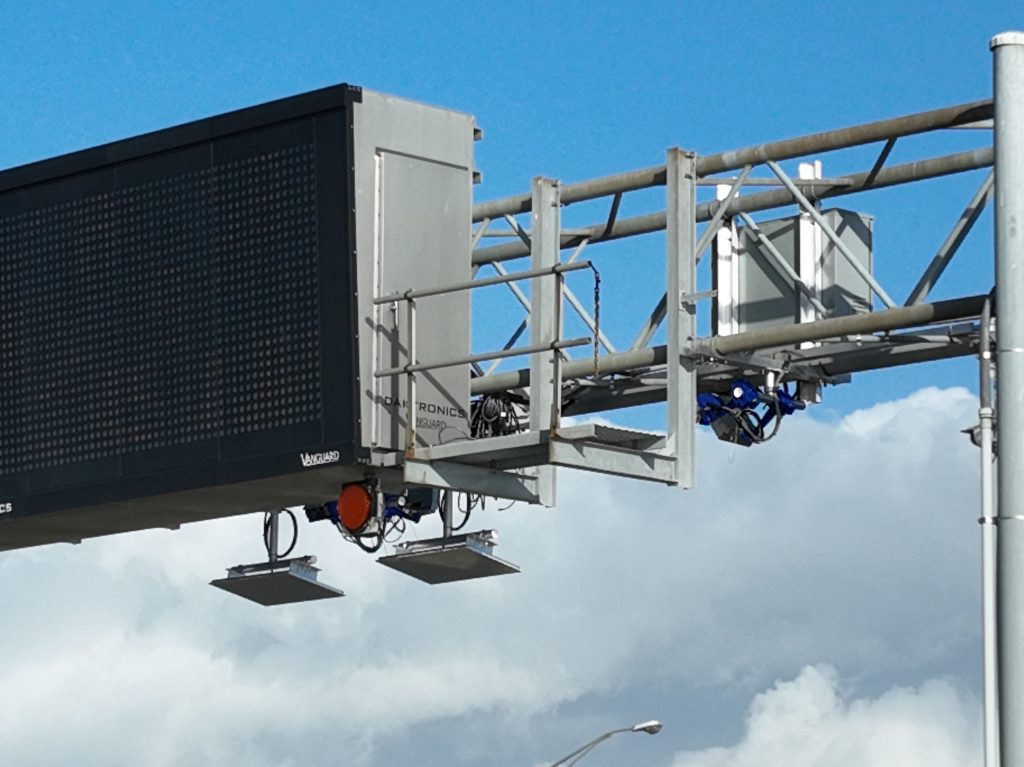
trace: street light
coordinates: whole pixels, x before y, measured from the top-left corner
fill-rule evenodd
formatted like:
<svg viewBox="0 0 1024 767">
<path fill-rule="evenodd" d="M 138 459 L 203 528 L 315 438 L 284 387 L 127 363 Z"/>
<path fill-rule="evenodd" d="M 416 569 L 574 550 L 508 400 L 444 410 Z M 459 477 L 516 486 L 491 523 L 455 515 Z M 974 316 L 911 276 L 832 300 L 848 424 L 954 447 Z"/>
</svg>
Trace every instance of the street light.
<svg viewBox="0 0 1024 767">
<path fill-rule="evenodd" d="M 627 732 L 643 732 L 654 735 L 662 729 L 662 722 L 655 720 L 649 720 L 629 727 L 616 729 L 606 732 L 550 765 L 550 767 L 569 767 L 575 764 L 599 744 L 616 734 Z"/>
</svg>

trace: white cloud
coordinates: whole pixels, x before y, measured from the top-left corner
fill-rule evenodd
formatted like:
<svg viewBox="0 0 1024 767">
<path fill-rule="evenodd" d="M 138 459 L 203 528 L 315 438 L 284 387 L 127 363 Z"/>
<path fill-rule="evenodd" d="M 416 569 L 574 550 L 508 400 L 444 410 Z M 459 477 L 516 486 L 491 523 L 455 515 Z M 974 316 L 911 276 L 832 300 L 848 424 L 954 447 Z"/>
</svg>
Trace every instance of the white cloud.
<svg viewBox="0 0 1024 767">
<path fill-rule="evenodd" d="M 737 745 L 678 754 L 672 767 L 762 767 L 766 765 L 788 765 L 792 767 L 860 767 L 864 765 L 903 767 L 970 767 L 981 763 L 977 699 L 959 692 L 949 682 L 932 680 L 917 688 L 893 688 L 876 698 L 847 699 L 842 693 L 837 672 L 829 666 L 807 666 L 793 681 L 781 682 L 755 698 L 749 710 L 743 739 Z"/>
<path fill-rule="evenodd" d="M 431 588 L 378 565 L 323 525 L 303 525 L 297 553 L 317 553 L 325 581 L 346 589 L 346 599 L 266 610 L 206 586 L 224 567 L 262 557 L 258 518 L 239 518 L 0 556 L 0 611 L 6 617 L 0 637 L 0 691 L 15 713 L 0 722 L 0 750 L 12 764 L 64 765 L 87 753 L 91 764 L 187 765 L 233 761 L 260 766 L 318 762 L 327 747 L 343 754 L 346 765 L 377 764 L 398 753 L 421 764 L 524 764 L 565 752 L 577 738 L 548 721 L 576 723 L 580 740 L 624 721 L 663 717 L 667 729 L 646 747 L 680 748 L 686 708 L 706 707 L 723 719 L 739 713 L 717 701 L 722 689 L 738 700 L 810 663 L 831 662 L 878 694 L 881 678 L 913 683 L 938 675 L 968 678 L 977 648 L 976 451 L 958 431 L 973 419 L 975 404 L 963 390 L 933 390 L 851 415 L 836 425 L 794 415 L 769 445 L 744 450 L 700 434 L 699 488 L 689 492 L 588 474 L 563 474 L 557 510 L 522 507 L 479 514 L 469 528 L 496 527 L 502 534 L 498 554 L 524 567 L 521 575 Z M 436 519 L 417 530 L 421 538 L 436 534 Z M 602 717 L 595 701 L 615 701 Z M 502 741 L 501 762 L 487 744 Z M 910 703 L 931 700 L 924 687 Z M 455 735 L 473 731 L 480 742 Z"/>
</svg>

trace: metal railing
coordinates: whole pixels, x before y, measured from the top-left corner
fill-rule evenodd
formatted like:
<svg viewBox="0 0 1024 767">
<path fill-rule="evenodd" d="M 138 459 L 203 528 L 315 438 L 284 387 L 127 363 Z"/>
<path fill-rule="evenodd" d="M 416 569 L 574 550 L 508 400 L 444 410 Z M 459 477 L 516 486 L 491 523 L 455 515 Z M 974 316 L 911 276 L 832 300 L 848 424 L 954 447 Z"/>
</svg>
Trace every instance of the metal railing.
<svg viewBox="0 0 1024 767">
<path fill-rule="evenodd" d="M 373 304 L 377 306 L 403 302 L 407 304 L 407 364 L 374 371 L 375 379 L 407 375 L 406 408 L 406 450 L 408 454 L 415 449 L 416 425 L 416 374 L 425 371 L 512 357 L 559 351 L 564 349 L 589 345 L 595 340 L 591 337 L 560 339 L 561 329 L 557 327 L 555 339 L 549 343 L 503 349 L 427 362 L 418 362 L 416 352 L 416 301 L 422 298 L 472 290 L 478 288 L 549 276 L 557 281 L 557 296 L 564 297 L 565 273 L 594 268 L 590 261 L 579 261 L 571 263 L 562 263 L 549 267 L 537 268 L 480 279 L 420 289 L 411 289 L 374 298 Z M 556 374 L 552 383 L 555 397 L 561 397 L 561 366 L 555 365 Z"/>
</svg>

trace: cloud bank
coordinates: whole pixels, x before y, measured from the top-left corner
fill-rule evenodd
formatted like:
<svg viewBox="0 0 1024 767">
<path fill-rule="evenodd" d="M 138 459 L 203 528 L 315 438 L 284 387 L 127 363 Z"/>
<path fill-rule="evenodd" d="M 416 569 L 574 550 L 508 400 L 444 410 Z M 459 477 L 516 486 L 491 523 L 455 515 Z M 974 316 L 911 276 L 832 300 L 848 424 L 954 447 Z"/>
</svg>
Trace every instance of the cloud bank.
<svg viewBox="0 0 1024 767">
<path fill-rule="evenodd" d="M 233 762 L 259 767 L 329 761 L 353 765 L 412 763 L 431 765 L 544 763 L 606 729 L 654 717 L 667 723 L 658 737 L 605 746 L 587 760 L 594 765 L 641 748 L 647 763 L 668 765 L 674 752 L 687 748 L 714 764 L 741 765 L 746 750 L 700 751 L 754 735 L 753 722 L 780 721 L 770 704 L 790 695 L 833 706 L 830 722 L 852 723 L 862 708 L 873 716 L 900 700 L 908 710 L 945 703 L 942 677 L 969 688 L 977 672 L 978 634 L 976 494 L 977 452 L 958 431 L 975 420 L 976 402 L 964 389 L 928 389 L 827 424 L 802 415 L 789 419 L 775 442 L 751 450 L 724 445 L 701 433 L 698 489 L 688 492 L 594 475 L 562 474 L 558 509 L 488 507 L 469 527 L 500 530 L 499 555 L 523 566 L 523 574 L 432 588 L 380 566 L 325 527 L 303 525 L 297 553 L 317 553 L 325 581 L 345 589 L 346 599 L 266 610 L 205 585 L 227 566 L 262 557 L 258 519 L 240 518 L 0 556 L 1 688 L 7 712 L 0 719 L 0 752 L 13 764 L 206 765 Z M 839 669 L 866 703 L 846 702 L 822 662 Z M 797 677 L 759 698 L 744 729 L 744 708 L 776 680 Z M 436 520 L 415 530 L 420 537 L 436 536 Z M 917 692 L 889 693 L 895 683 Z"/>
<path fill-rule="evenodd" d="M 738 745 L 678 754 L 672 767 L 762 767 L 767 764 L 788 765 L 792 767 L 861 767 L 865 765 L 912 767 L 973 767 L 981 764 L 980 725 L 977 699 L 960 693 L 947 681 L 928 681 L 918 689 L 896 687 L 876 698 L 844 699 L 836 670 L 828 666 L 808 666 L 792 681 L 781 682 L 755 698 L 749 710 L 744 737 Z"/>
</svg>

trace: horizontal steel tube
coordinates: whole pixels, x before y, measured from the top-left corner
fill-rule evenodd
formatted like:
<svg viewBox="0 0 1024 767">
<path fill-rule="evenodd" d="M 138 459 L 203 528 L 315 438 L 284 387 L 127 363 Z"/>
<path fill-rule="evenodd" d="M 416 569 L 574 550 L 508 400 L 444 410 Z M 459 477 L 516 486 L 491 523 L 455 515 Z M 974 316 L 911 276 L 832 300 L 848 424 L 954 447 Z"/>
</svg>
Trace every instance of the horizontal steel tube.
<svg viewBox="0 0 1024 767">
<path fill-rule="evenodd" d="M 809 189 L 803 194 L 811 202 L 877 189 L 989 167 L 993 164 L 993 151 L 991 146 L 979 149 L 912 162 L 884 168 L 871 179 L 871 171 L 857 173 L 844 178 L 850 185 L 825 189 Z M 736 198 L 728 207 L 727 215 L 735 215 L 742 211 L 749 212 L 766 210 L 794 203 L 794 196 L 785 188 Z M 698 222 L 709 220 L 718 206 L 716 201 L 698 205 L 696 212 Z"/>
<path fill-rule="evenodd" d="M 992 166 L 994 150 L 990 147 L 884 168 L 871 179 L 869 171 L 842 178 L 845 185 L 822 189 L 808 189 L 804 195 L 811 201 L 815 201 L 978 169 Z M 586 234 L 562 237 L 562 249 L 573 247 L 585 238 L 591 243 L 607 241 L 659 231 L 665 228 L 665 212 L 660 212 L 619 220 L 609 230 L 605 222 L 583 228 Z M 778 189 L 734 198 L 727 208 L 727 214 L 731 216 L 743 212 L 753 212 L 771 209 L 794 203 L 795 199 L 788 189 Z M 472 258 L 475 265 L 524 257 L 529 251 L 520 241 L 474 250 Z M 718 201 L 699 204 L 696 209 L 696 221 L 701 222 L 710 220 L 720 205 Z"/>
<path fill-rule="evenodd" d="M 790 179 L 799 187 L 828 187 L 845 185 L 849 183 L 845 177 L 830 177 L 828 178 L 802 179 Z M 697 181 L 697 186 L 716 186 L 723 185 L 730 186 L 735 183 L 736 177 L 714 177 L 710 176 L 702 178 Z M 781 182 L 776 178 L 748 178 L 744 180 L 744 187 L 757 186 L 782 187 Z M 487 234 L 483 236 L 491 236 Z"/>
<path fill-rule="evenodd" d="M 982 100 L 900 117 L 743 148 L 697 158 L 697 173 L 701 176 L 771 160 L 782 160 L 874 142 L 879 140 L 963 125 L 990 118 L 992 114 L 992 100 Z M 663 165 L 565 185 L 561 189 L 561 202 L 565 204 L 665 184 L 666 168 Z M 473 222 L 529 211 L 531 203 L 531 194 L 521 194 L 477 204 L 473 209 Z"/>
<path fill-rule="evenodd" d="M 920 326 L 932 323 L 950 322 L 979 316 L 987 295 L 968 297 L 879 311 L 871 313 L 819 320 L 815 322 L 711 338 L 707 346 L 716 353 L 723 355 L 850 335 L 871 333 Z M 666 350 L 664 345 L 612 354 L 600 358 L 599 367 L 602 374 L 621 373 L 631 370 L 666 364 Z M 519 370 L 471 380 L 472 394 L 485 394 L 529 386 L 529 370 Z M 568 361 L 562 365 L 563 379 L 585 376 L 593 372 L 594 361 L 589 359 Z"/>
<path fill-rule="evenodd" d="M 978 295 L 969 297 L 907 307 L 899 307 L 875 312 L 825 319 L 810 323 L 792 325 L 712 338 L 708 346 L 713 353 L 725 355 L 836 337 L 893 330 L 941 322 L 946 322 L 979 316 L 987 296 Z"/>
<path fill-rule="evenodd" d="M 562 235 L 560 248 L 565 249 L 576 246 L 580 242 L 586 240 L 591 244 L 664 230 L 666 219 L 664 211 L 615 221 L 610 230 L 605 222 L 585 228 L 588 234 L 572 235 Z M 472 255 L 472 264 L 484 264 L 494 261 L 504 261 L 522 257 L 529 254 L 529 250 L 522 242 L 510 242 L 503 244 L 475 250 Z"/>
<path fill-rule="evenodd" d="M 374 299 L 373 304 L 378 305 L 468 290 L 488 286 L 513 282 L 552 274 L 556 274 L 591 268 L 592 264 L 589 260 L 536 269 L 532 269 L 459 283 L 422 289 L 412 289 L 383 296 Z"/>
<path fill-rule="evenodd" d="M 665 345 L 610 354 L 600 358 L 599 368 L 602 374 L 612 373 L 664 364 L 666 359 Z M 528 386 L 530 382 L 530 372 L 527 368 L 521 370 L 495 374 L 471 380 L 471 394 L 488 394 Z M 592 374 L 594 369 L 594 359 L 580 359 L 561 363 L 563 380 Z"/>
<path fill-rule="evenodd" d="M 992 100 L 982 100 L 904 116 L 744 148 L 698 158 L 697 169 L 699 176 L 742 167 L 747 164 L 758 164 L 770 160 L 778 161 L 870 143 L 886 139 L 911 135 L 973 122 L 992 117 Z"/>
<path fill-rule="evenodd" d="M 563 205 L 585 200 L 593 199 L 617 193 L 664 185 L 666 177 L 666 167 L 663 165 L 561 186 L 560 199 Z M 477 222 L 487 218 L 495 218 L 508 214 L 516 214 L 529 211 L 531 206 L 531 194 L 522 194 L 480 203 L 473 207 L 473 221 Z"/>
<path fill-rule="evenodd" d="M 589 337 L 582 337 L 559 341 L 549 344 L 541 344 L 470 355 L 432 363 L 418 363 L 381 370 L 374 373 L 375 378 L 391 377 L 404 374 L 451 367 L 459 365 L 519 356 L 557 349 L 562 349 L 593 344 L 593 339 Z M 591 360 L 591 370 L 593 367 L 593 360 Z"/>
<path fill-rule="evenodd" d="M 944 343 L 917 343 L 909 343 L 887 348 L 884 356 L 879 356 L 879 350 L 867 348 L 826 357 L 794 360 L 803 368 L 809 367 L 826 376 L 834 376 L 968 356 L 976 353 L 976 348 L 969 344 Z M 586 390 L 578 397 L 566 402 L 563 408 L 563 415 L 573 416 L 661 402 L 666 400 L 666 386 L 652 385 L 607 392 L 595 388 Z M 718 363 L 708 363 L 698 367 L 697 374 L 699 380 L 705 381 L 722 380 L 724 367 Z"/>
</svg>

